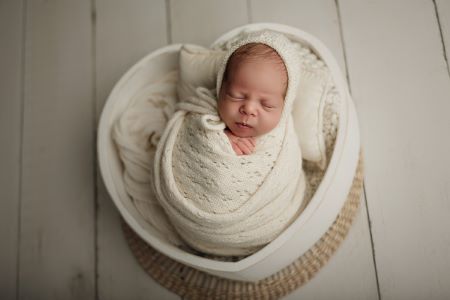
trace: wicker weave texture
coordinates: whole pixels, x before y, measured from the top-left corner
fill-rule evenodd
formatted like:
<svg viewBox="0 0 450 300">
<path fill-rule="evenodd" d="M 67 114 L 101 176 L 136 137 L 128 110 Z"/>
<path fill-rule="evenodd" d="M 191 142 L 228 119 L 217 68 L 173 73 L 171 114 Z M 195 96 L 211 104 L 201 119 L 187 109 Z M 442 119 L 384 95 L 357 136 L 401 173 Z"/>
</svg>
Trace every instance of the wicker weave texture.
<svg viewBox="0 0 450 300">
<path fill-rule="evenodd" d="M 362 190 L 364 173 L 363 168 L 363 156 L 361 150 L 358 164 L 350 191 L 344 204 L 337 218 L 324 235 L 309 250 L 290 265 L 276 273 L 262 280 L 252 283 L 221 278 L 184 265 L 173 260 L 154 249 L 144 241 L 122 220 L 122 227 L 130 249 L 139 263 L 152 278 L 166 288 L 186 299 L 278 299 L 285 296 L 300 287 L 311 279 L 326 264 L 345 238 L 354 220 L 359 208 Z"/>
</svg>

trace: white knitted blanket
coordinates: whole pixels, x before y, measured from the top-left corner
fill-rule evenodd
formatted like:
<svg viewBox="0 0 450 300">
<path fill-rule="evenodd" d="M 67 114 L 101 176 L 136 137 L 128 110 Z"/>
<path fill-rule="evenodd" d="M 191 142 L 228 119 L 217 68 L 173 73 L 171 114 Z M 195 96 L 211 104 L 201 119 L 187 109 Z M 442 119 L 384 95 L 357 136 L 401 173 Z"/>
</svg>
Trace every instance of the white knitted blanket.
<svg viewBox="0 0 450 300">
<path fill-rule="evenodd" d="M 153 166 L 156 147 L 169 120 L 173 115 L 177 101 L 176 87 L 179 75 L 174 71 L 161 76 L 159 80 L 143 88 L 129 99 L 127 107 L 114 124 L 113 136 L 116 143 L 121 160 L 124 166 L 123 177 L 125 188 L 134 205 L 144 220 L 154 228 L 153 234 L 161 240 L 165 240 L 192 253 L 192 249 L 185 249 L 185 244 L 173 227 L 164 210 L 155 196 L 153 181 Z M 339 118 L 340 100 L 334 85 L 325 92 L 325 106 L 323 118 L 323 133 L 325 137 L 328 161 L 331 157 L 338 128 Z M 302 206 L 308 203 L 323 178 L 324 171 L 313 163 L 303 161 L 307 184 L 305 195 Z M 320 74 L 321 68 L 315 68 L 311 65 L 314 61 L 306 60 L 308 70 L 316 70 Z M 219 260 L 226 260 L 226 256 L 217 256 L 207 256 Z"/>
<path fill-rule="evenodd" d="M 157 197 L 170 219 L 172 224 L 185 242 L 194 248 L 203 252 L 218 255 L 243 255 L 251 253 L 274 239 L 295 219 L 304 198 L 293 195 L 303 195 L 305 188 L 305 179 L 302 167 L 301 153 L 291 117 L 267 134 L 258 138 L 254 152 L 249 155 L 237 156 L 224 132 L 225 125 L 220 119 L 217 113 L 217 100 L 212 92 L 204 88 L 198 88 L 196 97 L 192 97 L 184 102 L 177 103 L 177 111 L 169 122 L 159 142 L 155 156 L 155 189 Z"/>
</svg>

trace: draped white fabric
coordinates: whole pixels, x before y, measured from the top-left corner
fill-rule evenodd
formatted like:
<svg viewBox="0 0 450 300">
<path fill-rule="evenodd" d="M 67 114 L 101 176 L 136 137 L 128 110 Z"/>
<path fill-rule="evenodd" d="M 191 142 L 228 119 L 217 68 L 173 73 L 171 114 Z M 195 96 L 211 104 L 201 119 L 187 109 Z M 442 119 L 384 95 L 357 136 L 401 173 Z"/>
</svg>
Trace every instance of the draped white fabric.
<svg viewBox="0 0 450 300">
<path fill-rule="evenodd" d="M 189 245 L 203 252 L 219 255 L 240 255 L 249 254 L 272 240 L 287 227 L 296 215 L 302 202 L 302 197 L 305 186 L 305 180 L 302 168 L 301 154 L 291 117 L 258 140 L 254 153 L 250 155 L 236 156 L 224 131 L 225 125 L 218 116 L 213 92 L 199 87 L 196 97 L 191 97 L 188 101 L 177 104 L 177 111 L 169 122 L 156 150 L 154 175 L 156 195 L 179 234 Z"/>
</svg>

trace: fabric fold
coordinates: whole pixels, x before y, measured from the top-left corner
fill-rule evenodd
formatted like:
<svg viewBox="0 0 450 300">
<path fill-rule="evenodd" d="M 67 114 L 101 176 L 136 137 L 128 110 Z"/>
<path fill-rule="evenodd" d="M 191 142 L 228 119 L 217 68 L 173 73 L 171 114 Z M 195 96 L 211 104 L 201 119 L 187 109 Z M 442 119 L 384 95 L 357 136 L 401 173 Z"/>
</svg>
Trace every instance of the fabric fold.
<svg viewBox="0 0 450 300">
<path fill-rule="evenodd" d="M 155 155 L 153 172 L 154 188 L 158 200 L 181 238 L 192 247 L 206 253 L 218 255 L 246 255 L 254 252 L 273 240 L 296 218 L 302 202 L 305 189 L 305 178 L 302 167 L 301 151 L 291 115 L 293 93 L 298 83 L 297 75 L 293 73 L 296 55 L 289 47 L 288 39 L 280 34 L 264 32 L 259 34 L 253 33 L 240 43 L 260 42 L 267 44 L 278 52 L 287 66 L 289 79 L 283 116 L 275 128 L 257 139 L 257 144 L 252 154 L 239 156 L 235 154 L 228 138 L 224 132 L 226 126 L 219 117 L 217 110 L 217 91 L 199 87 L 196 91 L 196 95 L 176 104 L 176 111 L 169 121 L 158 143 Z M 222 79 L 224 68 L 217 76 Z"/>
</svg>

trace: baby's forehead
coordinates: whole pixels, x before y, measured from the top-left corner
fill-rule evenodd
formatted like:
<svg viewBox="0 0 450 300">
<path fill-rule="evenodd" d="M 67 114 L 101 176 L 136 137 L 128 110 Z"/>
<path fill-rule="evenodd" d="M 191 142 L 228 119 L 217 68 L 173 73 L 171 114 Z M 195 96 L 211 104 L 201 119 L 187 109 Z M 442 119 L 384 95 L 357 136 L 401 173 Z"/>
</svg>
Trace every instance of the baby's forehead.
<svg viewBox="0 0 450 300">
<path fill-rule="evenodd" d="M 285 77 L 287 82 L 287 69 L 285 65 L 283 60 L 276 50 L 267 45 L 260 43 L 250 43 L 242 46 L 233 52 L 228 61 L 226 65 L 225 72 L 223 80 L 227 80 L 230 74 L 235 72 L 241 66 L 246 63 L 270 63 L 275 68 L 279 70 L 281 76 Z"/>
<path fill-rule="evenodd" d="M 242 46 L 235 50 L 230 57 L 227 64 L 240 63 L 245 61 L 260 60 L 265 61 L 272 62 L 284 65 L 283 59 L 281 57 L 274 49 L 269 46 L 262 43 L 250 43 Z"/>
</svg>

